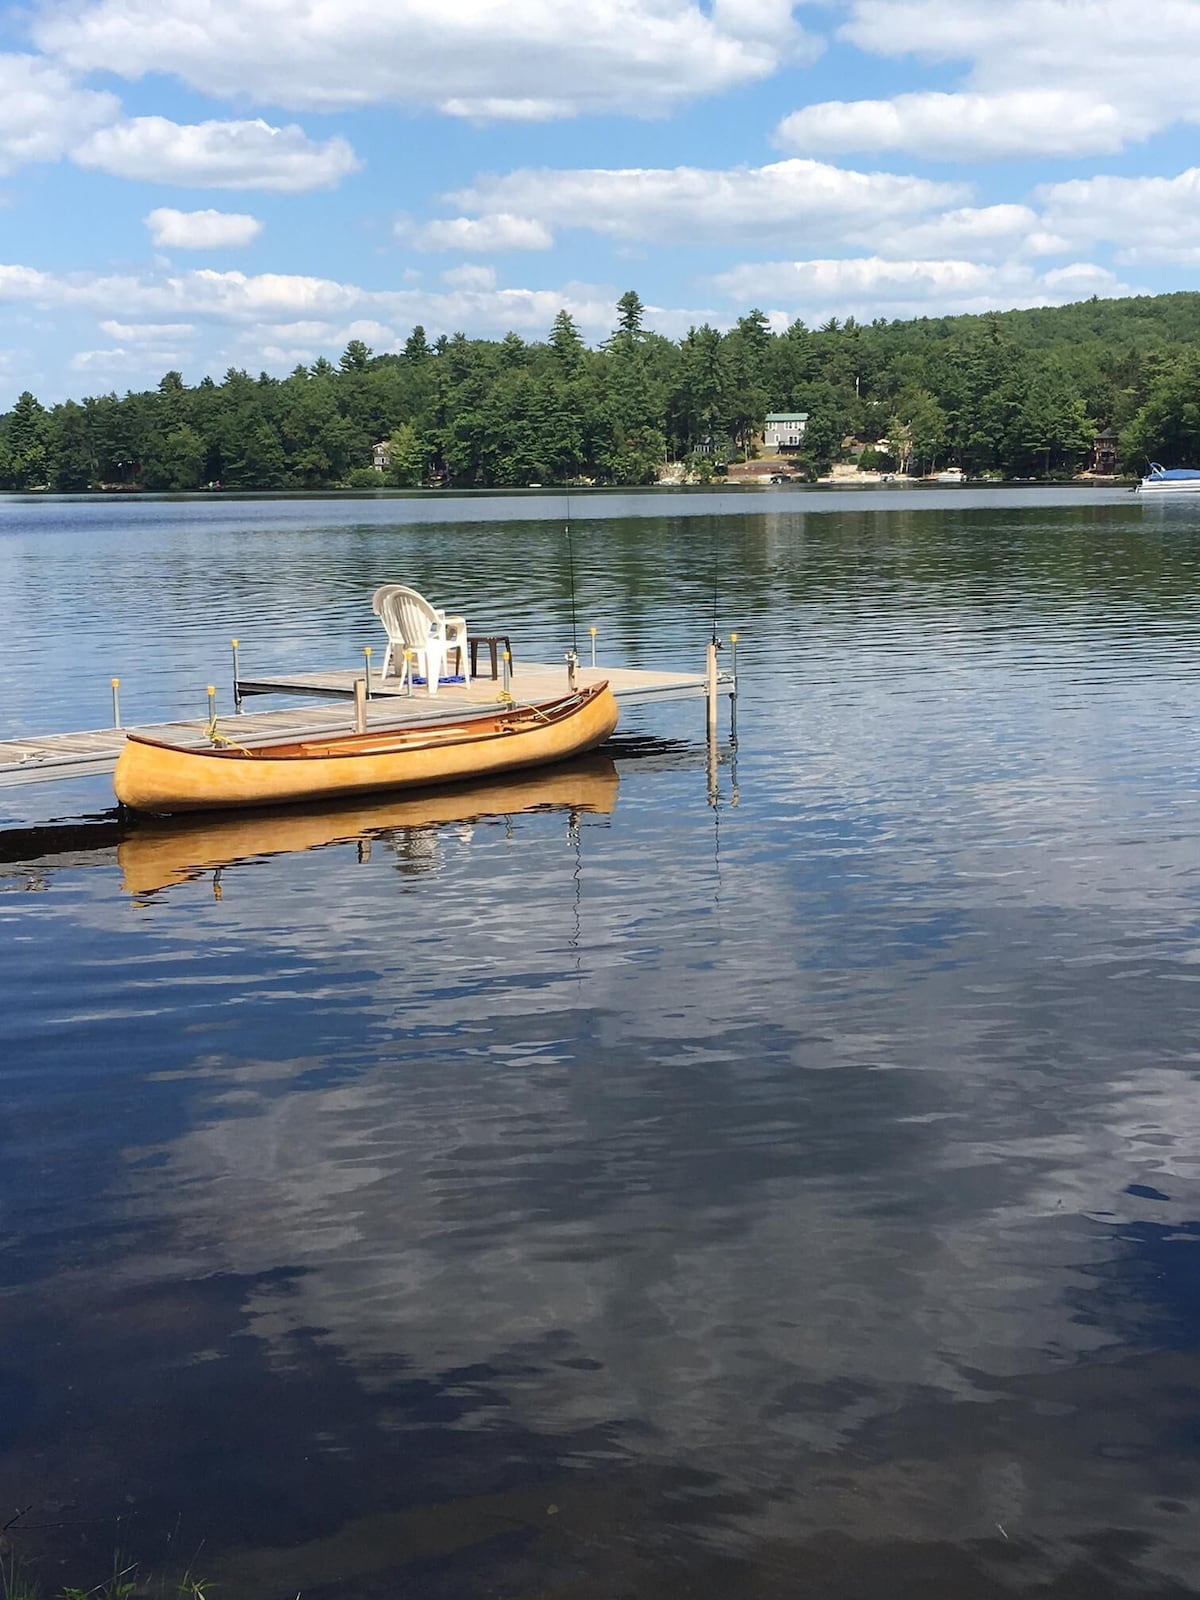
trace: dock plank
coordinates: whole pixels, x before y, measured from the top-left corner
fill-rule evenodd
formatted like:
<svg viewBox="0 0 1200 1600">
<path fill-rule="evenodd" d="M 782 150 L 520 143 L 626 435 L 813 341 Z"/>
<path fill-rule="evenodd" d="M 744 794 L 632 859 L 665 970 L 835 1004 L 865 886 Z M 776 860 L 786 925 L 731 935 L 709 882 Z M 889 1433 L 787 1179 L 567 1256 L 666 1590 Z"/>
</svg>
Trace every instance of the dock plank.
<svg viewBox="0 0 1200 1600">
<path fill-rule="evenodd" d="M 238 680 L 242 697 L 285 695 L 334 702 L 221 716 L 218 730 L 248 746 L 285 738 L 303 738 L 351 728 L 354 684 L 361 671 L 322 671 Z M 0 743 L 0 788 L 109 774 L 115 767 L 127 734 L 123 727 L 26 736 Z M 502 701 L 502 684 L 486 675 L 464 684 L 443 684 L 433 696 L 421 685 L 411 691 L 375 682 L 366 708 L 370 728 L 402 727 L 460 712 L 482 712 Z M 578 670 L 578 681 L 584 686 L 607 679 L 619 703 L 635 704 L 678 698 L 702 698 L 706 692 L 705 676 L 635 668 L 588 668 Z M 568 691 L 565 666 L 524 662 L 512 673 L 509 694 L 517 701 L 542 701 Z M 206 718 L 138 726 L 134 731 L 198 748 L 209 743 Z M 718 686 L 721 693 L 735 693 L 733 677 L 723 672 Z"/>
</svg>

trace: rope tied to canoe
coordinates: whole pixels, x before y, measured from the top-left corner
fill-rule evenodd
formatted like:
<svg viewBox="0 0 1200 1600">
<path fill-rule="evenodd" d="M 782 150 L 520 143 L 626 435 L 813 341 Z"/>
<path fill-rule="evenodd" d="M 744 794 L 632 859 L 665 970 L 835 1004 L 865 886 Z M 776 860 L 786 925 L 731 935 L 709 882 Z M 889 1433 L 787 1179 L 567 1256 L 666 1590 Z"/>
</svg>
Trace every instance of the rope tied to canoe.
<svg viewBox="0 0 1200 1600">
<path fill-rule="evenodd" d="M 213 746 L 220 749 L 228 749 L 247 756 L 254 756 L 256 752 L 217 731 L 217 717 L 213 716 L 209 721 L 206 731 L 206 736 Z"/>
<path fill-rule="evenodd" d="M 521 710 L 530 713 L 545 723 L 550 723 L 553 719 L 534 704 L 523 704 L 515 700 L 512 694 L 506 690 L 501 690 L 498 695 L 498 701 L 509 710 Z M 515 732 L 514 728 L 505 727 L 500 731 L 507 732 Z"/>
</svg>

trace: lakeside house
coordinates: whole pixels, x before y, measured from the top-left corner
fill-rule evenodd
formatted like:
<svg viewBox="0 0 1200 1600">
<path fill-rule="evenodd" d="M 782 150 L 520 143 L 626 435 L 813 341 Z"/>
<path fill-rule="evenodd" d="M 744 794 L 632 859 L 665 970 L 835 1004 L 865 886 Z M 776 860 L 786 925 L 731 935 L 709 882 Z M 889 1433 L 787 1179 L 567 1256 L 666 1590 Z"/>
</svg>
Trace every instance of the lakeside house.
<svg viewBox="0 0 1200 1600">
<path fill-rule="evenodd" d="M 782 452 L 800 448 L 803 443 L 808 417 L 808 413 L 769 413 L 765 419 L 763 442 L 764 449 Z"/>
<path fill-rule="evenodd" d="M 387 470 L 390 464 L 390 441 L 384 440 L 372 445 L 372 465 L 376 471 L 381 473 Z"/>
<path fill-rule="evenodd" d="M 1118 448 L 1119 436 L 1115 431 L 1106 430 L 1096 434 L 1093 440 L 1091 470 L 1096 475 L 1115 475 L 1117 471 Z"/>
</svg>

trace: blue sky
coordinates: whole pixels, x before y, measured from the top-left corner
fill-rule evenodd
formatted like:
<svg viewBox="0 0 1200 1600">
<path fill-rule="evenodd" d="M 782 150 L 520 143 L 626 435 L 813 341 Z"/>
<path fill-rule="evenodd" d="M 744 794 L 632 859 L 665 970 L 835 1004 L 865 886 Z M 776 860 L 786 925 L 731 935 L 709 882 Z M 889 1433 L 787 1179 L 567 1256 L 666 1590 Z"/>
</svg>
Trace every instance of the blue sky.
<svg viewBox="0 0 1200 1600">
<path fill-rule="evenodd" d="M 574 0 L 306 0 L 50 0 L 7 10 L 0 21 L 0 410 L 28 387 L 44 402 L 152 386 L 171 368 L 192 383 L 233 366 L 282 374 L 361 337 L 377 352 L 401 348 L 409 330 L 543 338 L 563 305 L 593 342 L 612 330 L 616 297 L 635 287 L 657 329 L 674 337 L 704 319 L 724 327 L 756 305 L 775 323 L 954 313 L 1195 287 L 1200 263 L 1199 0 L 989 0 Z"/>
</svg>

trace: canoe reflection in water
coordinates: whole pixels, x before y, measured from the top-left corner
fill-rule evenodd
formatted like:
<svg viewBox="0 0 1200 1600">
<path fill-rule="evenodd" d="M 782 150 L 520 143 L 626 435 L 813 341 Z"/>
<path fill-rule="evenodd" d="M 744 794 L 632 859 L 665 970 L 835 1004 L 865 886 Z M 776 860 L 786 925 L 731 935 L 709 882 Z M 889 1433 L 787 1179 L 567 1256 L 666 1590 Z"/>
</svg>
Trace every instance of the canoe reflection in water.
<svg viewBox="0 0 1200 1600">
<path fill-rule="evenodd" d="M 361 857 L 367 855 L 372 840 L 383 837 L 396 846 L 410 870 L 430 870 L 435 864 L 436 830 L 441 827 L 540 811 L 610 814 L 615 806 L 619 784 L 618 769 L 607 756 L 592 755 L 552 768 L 518 775 L 504 781 L 424 790 L 407 798 L 315 808 L 289 807 L 207 815 L 203 818 L 140 819 L 135 829 L 116 847 L 124 891 L 139 898 L 241 861 L 289 852 L 301 852 L 341 843 L 358 843 Z"/>
</svg>

